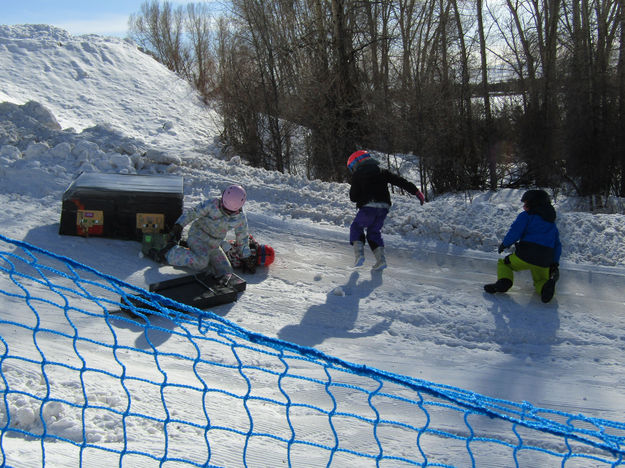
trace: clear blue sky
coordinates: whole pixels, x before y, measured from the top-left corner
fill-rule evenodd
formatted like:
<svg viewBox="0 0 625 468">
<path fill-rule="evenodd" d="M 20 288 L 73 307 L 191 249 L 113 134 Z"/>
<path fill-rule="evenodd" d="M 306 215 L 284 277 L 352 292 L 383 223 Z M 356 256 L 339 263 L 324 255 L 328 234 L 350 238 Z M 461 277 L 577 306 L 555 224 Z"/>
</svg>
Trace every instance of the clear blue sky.
<svg viewBox="0 0 625 468">
<path fill-rule="evenodd" d="M 104 35 L 125 36 L 127 32 L 128 19 L 132 13 L 139 13 L 141 4 L 146 0 L 0 0 L 0 24 L 12 25 L 17 24 L 48 24 L 62 28 L 74 35 L 87 34 L 91 33 Z M 169 2 L 175 6 L 190 3 L 189 1 L 178 0 Z M 195 0 L 196 4 L 202 0 Z"/>
</svg>

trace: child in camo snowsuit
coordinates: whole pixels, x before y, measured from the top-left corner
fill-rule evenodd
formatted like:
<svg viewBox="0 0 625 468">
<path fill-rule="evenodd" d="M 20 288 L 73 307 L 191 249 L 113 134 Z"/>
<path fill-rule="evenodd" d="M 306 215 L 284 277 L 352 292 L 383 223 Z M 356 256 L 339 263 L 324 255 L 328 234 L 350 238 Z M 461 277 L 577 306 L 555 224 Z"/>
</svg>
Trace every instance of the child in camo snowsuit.
<svg viewBox="0 0 625 468">
<path fill-rule="evenodd" d="M 223 192 L 222 197 L 208 200 L 187 211 L 177 220 L 174 228 L 175 236 L 179 239 L 183 227 L 191 223 L 188 234 L 186 247 L 177 244 L 166 253 L 165 258 L 168 263 L 175 266 L 187 267 L 200 272 L 210 267 L 214 276 L 219 278 L 232 273 L 232 267 L 222 246 L 228 232 L 233 229 L 236 237 L 235 247 L 243 260 L 250 257 L 248 225 L 246 216 L 242 210 L 246 197 L 245 190 L 240 186 L 234 185 L 229 187 Z"/>
</svg>

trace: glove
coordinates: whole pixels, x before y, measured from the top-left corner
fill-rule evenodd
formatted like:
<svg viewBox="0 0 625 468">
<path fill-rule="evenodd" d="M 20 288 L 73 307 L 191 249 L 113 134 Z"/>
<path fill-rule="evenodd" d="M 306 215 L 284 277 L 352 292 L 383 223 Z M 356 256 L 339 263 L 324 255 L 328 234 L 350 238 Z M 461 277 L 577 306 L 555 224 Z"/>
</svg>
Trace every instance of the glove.
<svg viewBox="0 0 625 468">
<path fill-rule="evenodd" d="M 501 254 L 507 247 L 502 243 L 501 243 L 498 248 L 498 253 Z"/>
<path fill-rule="evenodd" d="M 416 193 L 415 194 L 419 200 L 421 205 L 423 205 L 425 201 L 425 198 L 422 192 L 421 191 L 417 189 Z"/>
<path fill-rule="evenodd" d="M 177 243 L 181 238 L 183 227 L 179 224 L 175 224 L 172 228 L 169 234 L 169 239 L 170 241 L 174 241 Z"/>
<path fill-rule="evenodd" d="M 552 263 L 549 268 L 549 277 L 555 281 L 558 281 L 559 277 L 559 264 L 557 263 Z"/>
<path fill-rule="evenodd" d="M 243 272 L 255 273 L 257 264 L 257 261 L 256 256 L 252 255 L 249 256 L 241 259 L 241 268 Z"/>
</svg>

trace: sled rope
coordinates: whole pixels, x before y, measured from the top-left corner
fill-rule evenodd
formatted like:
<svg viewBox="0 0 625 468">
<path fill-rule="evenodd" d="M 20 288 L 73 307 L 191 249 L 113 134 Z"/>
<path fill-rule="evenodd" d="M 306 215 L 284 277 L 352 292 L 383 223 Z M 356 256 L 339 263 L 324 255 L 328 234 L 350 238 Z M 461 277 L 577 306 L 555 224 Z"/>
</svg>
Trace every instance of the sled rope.
<svg viewBox="0 0 625 468">
<path fill-rule="evenodd" d="M 81 466 L 130 465 L 153 460 L 160 464 L 175 463 L 191 466 L 363 466 L 478 466 L 487 461 L 503 466 L 564 466 L 568 463 L 598 466 L 625 466 L 625 423 L 492 398 L 466 390 L 383 371 L 245 329 L 211 312 L 199 310 L 134 286 L 71 259 L 0 235 L 0 448 L 1 466 L 19 466 L 21 450 L 14 445 L 17 438 L 46 463 L 54 466 L 61 446 L 74 453 Z"/>
</svg>

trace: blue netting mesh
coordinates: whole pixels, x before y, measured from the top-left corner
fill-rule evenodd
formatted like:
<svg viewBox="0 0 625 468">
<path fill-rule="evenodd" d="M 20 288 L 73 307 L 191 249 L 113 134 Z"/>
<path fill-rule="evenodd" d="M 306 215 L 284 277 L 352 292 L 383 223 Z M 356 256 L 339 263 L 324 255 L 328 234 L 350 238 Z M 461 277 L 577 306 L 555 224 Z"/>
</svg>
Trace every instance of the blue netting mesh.
<svg viewBox="0 0 625 468">
<path fill-rule="evenodd" d="M 623 466 L 625 424 L 516 403 L 343 361 L 315 350 L 250 332 L 212 313 L 190 308 L 29 244 L 0 236 L 0 447 L 3 466 L 17 466 L 26 449 L 44 464 L 76 464 L 87 466 L 458 466 Z"/>
</svg>

